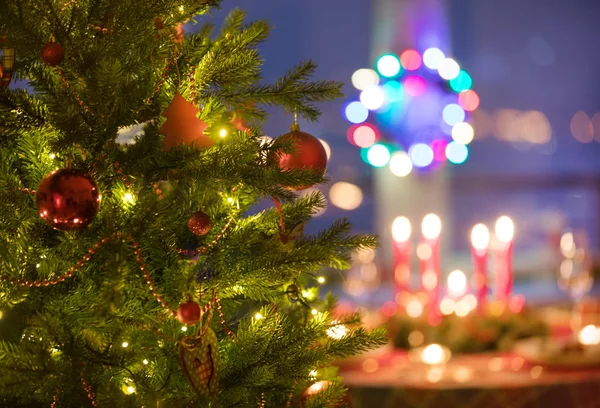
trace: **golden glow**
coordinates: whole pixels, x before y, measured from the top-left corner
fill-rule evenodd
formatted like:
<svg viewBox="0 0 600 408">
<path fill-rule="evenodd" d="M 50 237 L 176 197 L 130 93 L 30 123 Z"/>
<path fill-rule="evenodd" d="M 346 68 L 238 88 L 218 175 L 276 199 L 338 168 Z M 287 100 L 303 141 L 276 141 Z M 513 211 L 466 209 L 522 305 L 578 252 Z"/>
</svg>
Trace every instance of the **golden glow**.
<svg viewBox="0 0 600 408">
<path fill-rule="evenodd" d="M 530 373 L 532 379 L 538 379 L 541 375 L 543 371 L 543 367 L 538 365 L 531 368 Z"/>
<path fill-rule="evenodd" d="M 129 345 L 129 343 L 127 342 L 123 342 L 122 345 L 123 348 L 127 348 Z"/>
<path fill-rule="evenodd" d="M 463 383 L 467 382 L 472 379 L 473 375 L 473 370 L 471 367 L 465 366 L 458 366 L 455 370 L 453 374 L 454 380 L 459 383 Z"/>
<path fill-rule="evenodd" d="M 407 217 L 402 216 L 398 216 L 393 222 L 392 227 L 392 234 L 394 241 L 403 243 L 409 241 L 411 234 L 411 224 Z"/>
<path fill-rule="evenodd" d="M 500 242 L 506 243 L 511 242 L 514 236 L 514 224 L 512 220 L 507 216 L 502 216 L 496 221 L 495 228 L 495 232 L 497 237 Z"/>
<path fill-rule="evenodd" d="M 56 154 L 54 153 L 50 153 L 49 156 L 49 158 L 53 160 L 54 159 L 56 158 Z"/>
<path fill-rule="evenodd" d="M 560 242 L 560 248 L 562 253 L 564 257 L 569 258 L 574 258 L 576 251 L 576 247 L 574 241 L 574 237 L 572 232 L 567 232 L 562 235 Z"/>
<path fill-rule="evenodd" d="M 586 325 L 580 332 L 578 336 L 579 342 L 584 345 L 596 345 L 600 344 L 600 328 L 593 325 Z"/>
<path fill-rule="evenodd" d="M 318 310 L 314 309 L 312 309 L 311 312 L 312 315 L 315 316 L 318 314 Z"/>
<path fill-rule="evenodd" d="M 133 205 L 135 202 L 134 196 L 129 192 L 128 192 L 124 194 L 122 198 L 123 203 L 127 205 Z"/>
<path fill-rule="evenodd" d="M 316 379 L 318 373 L 316 369 L 315 371 L 314 369 L 309 372 L 309 377 L 314 380 L 315 379 Z"/>
<path fill-rule="evenodd" d="M 420 331 L 416 330 L 411 332 L 410 333 L 408 337 L 408 341 L 411 347 L 417 347 L 423 344 L 424 340 L 424 334 Z"/>
<path fill-rule="evenodd" d="M 264 316 L 259 312 L 257 312 L 254 316 L 255 319 L 258 320 L 263 319 Z"/>
<path fill-rule="evenodd" d="M 373 358 L 368 358 L 363 362 L 362 366 L 363 370 L 367 373 L 372 373 L 378 370 L 379 366 L 379 364 L 377 360 Z"/>
<path fill-rule="evenodd" d="M 406 308 L 406 312 L 409 316 L 413 318 L 417 318 L 421 316 L 423 312 L 423 305 L 419 300 L 415 299 L 413 299 L 407 304 Z"/>
<path fill-rule="evenodd" d="M 437 287 L 438 283 L 438 278 L 434 270 L 432 269 L 428 269 L 423 273 L 422 278 L 422 283 L 425 290 L 431 291 L 435 289 Z"/>
<path fill-rule="evenodd" d="M 186 332 L 188 330 L 187 326 L 183 326 L 181 329 L 182 332 Z"/>
<path fill-rule="evenodd" d="M 450 359 L 451 353 L 449 349 L 445 347 L 438 344 L 430 344 L 423 349 L 420 357 L 422 362 L 429 365 L 437 365 L 446 363 Z"/>
<path fill-rule="evenodd" d="M 443 375 L 444 371 L 442 367 L 432 367 L 427 371 L 426 376 L 426 380 L 431 383 L 436 383 L 440 381 L 443 377 Z"/>
<path fill-rule="evenodd" d="M 362 204 L 363 198 L 363 193 L 359 186 L 345 182 L 336 182 L 331 188 L 329 192 L 329 197 L 332 204 L 344 210 L 353 210 L 357 208 Z"/>
<path fill-rule="evenodd" d="M 453 270 L 449 275 L 447 280 L 448 292 L 453 296 L 458 297 L 462 296 L 466 293 L 467 289 L 467 280 L 466 276 L 463 271 L 457 270 Z"/>
<path fill-rule="evenodd" d="M 440 303 L 440 311 L 445 315 L 451 315 L 455 310 L 455 303 L 453 299 L 449 298 L 444 298 Z"/>
<path fill-rule="evenodd" d="M 442 226 L 440 218 L 435 214 L 431 213 L 426 215 L 423 219 L 421 227 L 423 236 L 428 239 L 432 240 L 438 238 L 440 235 Z"/>
<path fill-rule="evenodd" d="M 317 282 L 320 284 L 324 284 L 326 281 L 325 277 L 321 276 L 320 276 L 317 278 Z"/>
<path fill-rule="evenodd" d="M 473 227 L 471 234 L 471 242 L 473 247 L 477 250 L 485 250 L 489 247 L 490 236 L 488 228 L 482 224 L 478 224 Z"/>
<path fill-rule="evenodd" d="M 144 365 L 150 364 L 148 363 L 150 362 L 146 359 L 145 359 L 142 361 Z"/>
<path fill-rule="evenodd" d="M 133 386 L 128 386 L 127 389 L 127 393 L 131 395 L 132 394 L 134 394 L 136 390 L 135 389 Z"/>
<path fill-rule="evenodd" d="M 469 304 L 463 299 L 456 303 L 455 312 L 455 314 L 460 317 L 463 317 L 468 315 L 471 310 Z"/>
<path fill-rule="evenodd" d="M 430 245 L 426 243 L 420 243 L 417 247 L 416 254 L 417 252 L 417 257 L 421 260 L 428 260 L 432 255 L 432 249 Z"/>
<path fill-rule="evenodd" d="M 342 324 L 339 324 L 339 321 L 332 321 L 333 326 L 327 329 L 326 334 L 331 338 L 338 340 L 342 338 L 347 335 L 349 331 L 348 327 Z"/>
<path fill-rule="evenodd" d="M 228 134 L 227 129 L 224 128 L 220 129 L 219 134 L 219 135 L 221 138 L 225 138 L 227 135 Z"/>
</svg>

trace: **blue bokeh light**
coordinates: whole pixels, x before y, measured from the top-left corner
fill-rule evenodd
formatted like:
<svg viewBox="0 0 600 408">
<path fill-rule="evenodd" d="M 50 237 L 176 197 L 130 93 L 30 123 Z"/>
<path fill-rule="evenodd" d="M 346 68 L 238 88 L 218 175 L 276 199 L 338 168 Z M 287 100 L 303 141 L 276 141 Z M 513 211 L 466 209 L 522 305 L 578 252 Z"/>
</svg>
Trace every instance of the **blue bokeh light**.
<svg viewBox="0 0 600 408">
<path fill-rule="evenodd" d="M 456 164 L 460 164 L 464 163 L 467 159 L 469 154 L 469 150 L 466 145 L 454 142 L 450 142 L 446 148 L 446 156 L 449 162 Z"/>
<path fill-rule="evenodd" d="M 360 124 L 367 120 L 369 114 L 369 110 L 361 103 L 357 101 L 355 101 L 348 104 L 345 109 L 345 114 L 348 121 L 355 124 Z"/>
<path fill-rule="evenodd" d="M 457 104 L 448 104 L 443 110 L 442 115 L 444 122 L 451 126 L 464 121 L 466 117 L 465 110 Z"/>
<path fill-rule="evenodd" d="M 432 149 L 428 144 L 418 143 L 411 146 L 408 153 L 412 161 L 414 166 L 423 168 L 429 166 L 433 162 L 434 158 L 434 153 Z"/>
</svg>

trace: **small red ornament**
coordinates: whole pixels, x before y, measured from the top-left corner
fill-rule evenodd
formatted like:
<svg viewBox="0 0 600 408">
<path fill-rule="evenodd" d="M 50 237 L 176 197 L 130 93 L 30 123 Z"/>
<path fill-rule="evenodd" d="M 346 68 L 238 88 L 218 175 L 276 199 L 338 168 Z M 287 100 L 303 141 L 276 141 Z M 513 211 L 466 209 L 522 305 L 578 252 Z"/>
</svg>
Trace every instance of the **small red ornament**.
<svg viewBox="0 0 600 408">
<path fill-rule="evenodd" d="M 16 57 L 15 53 L 15 49 L 11 46 L 9 38 L 6 34 L 0 34 L 0 50 L 2 55 L 0 58 L 1 73 L 0 78 L 0 88 L 8 87 L 12 78 Z"/>
<path fill-rule="evenodd" d="M 55 38 L 52 34 L 49 41 L 41 48 L 40 56 L 43 62 L 49 66 L 54 67 L 60 64 L 64 60 L 65 51 L 63 46 L 56 42 Z"/>
<path fill-rule="evenodd" d="M 101 201 L 101 194 L 94 180 L 82 171 L 70 169 L 61 169 L 52 172 L 44 178 L 37 189 L 36 198 L 37 209 L 41 218 L 54 228 L 60 230 L 73 230 L 85 228 L 95 217 L 99 209 Z"/>
<path fill-rule="evenodd" d="M 167 151 L 174 147 L 184 144 L 190 146 L 198 148 L 207 148 L 211 146 L 215 143 L 213 139 L 204 134 L 204 130 L 209 126 L 196 116 L 201 111 L 190 102 L 188 102 L 178 91 L 170 104 L 162 114 L 168 119 L 159 130 L 166 136 L 163 142 L 163 149 Z"/>
<path fill-rule="evenodd" d="M 201 211 L 197 211 L 191 215 L 189 219 L 187 225 L 189 230 L 194 234 L 200 236 L 205 235 L 210 231 L 212 227 L 212 223 L 208 215 Z"/>
<path fill-rule="evenodd" d="M 294 143 L 294 151 L 290 153 L 280 153 L 278 157 L 278 162 L 279 168 L 283 171 L 295 169 L 309 169 L 323 177 L 327 166 L 327 153 L 321 142 L 313 136 L 305 132 L 300 131 L 298 126 L 294 124 L 290 133 L 285 134 L 277 139 L 274 144 L 275 149 L 282 142 L 287 142 L 291 139 Z M 288 186 L 296 190 L 304 190 L 312 185 L 304 185 L 302 186 Z"/>
<path fill-rule="evenodd" d="M 177 317 L 180 322 L 184 324 L 189 325 L 194 324 L 199 321 L 201 313 L 200 306 L 195 301 L 189 300 L 185 303 L 180 304 L 177 310 Z"/>
</svg>

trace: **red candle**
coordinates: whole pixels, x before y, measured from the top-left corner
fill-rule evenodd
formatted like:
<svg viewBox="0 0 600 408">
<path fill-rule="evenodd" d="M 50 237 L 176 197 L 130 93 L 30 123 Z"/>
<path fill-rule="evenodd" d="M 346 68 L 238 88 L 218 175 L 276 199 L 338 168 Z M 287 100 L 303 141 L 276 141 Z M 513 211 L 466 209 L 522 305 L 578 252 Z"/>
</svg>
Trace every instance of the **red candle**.
<svg viewBox="0 0 600 408">
<path fill-rule="evenodd" d="M 497 221 L 495 227 L 495 232 L 498 243 L 498 248 L 496 252 L 496 299 L 505 303 L 509 302 L 511 296 L 513 284 L 512 254 L 513 250 L 514 224 L 512 220 L 506 216 L 502 216 Z"/>
<path fill-rule="evenodd" d="M 428 293 L 429 323 L 436 325 L 441 321 L 441 315 L 439 310 L 441 273 L 440 268 L 440 247 L 441 219 L 435 214 L 429 214 L 424 217 L 421 227 L 423 237 L 419 248 L 420 252 L 419 257 L 421 260 L 421 280 L 424 290 Z"/>
<path fill-rule="evenodd" d="M 477 302 L 477 309 L 480 314 L 484 313 L 487 293 L 488 289 L 487 274 L 487 266 L 489 242 L 490 238 L 488 228 L 482 224 L 478 224 L 473 227 L 471 235 L 473 266 L 473 285 Z"/>
<path fill-rule="evenodd" d="M 394 253 L 394 261 L 393 276 L 394 298 L 397 303 L 401 305 L 401 297 L 409 290 L 410 282 L 410 247 L 411 225 L 409 220 L 405 217 L 397 217 L 392 224 L 393 247 Z"/>
</svg>

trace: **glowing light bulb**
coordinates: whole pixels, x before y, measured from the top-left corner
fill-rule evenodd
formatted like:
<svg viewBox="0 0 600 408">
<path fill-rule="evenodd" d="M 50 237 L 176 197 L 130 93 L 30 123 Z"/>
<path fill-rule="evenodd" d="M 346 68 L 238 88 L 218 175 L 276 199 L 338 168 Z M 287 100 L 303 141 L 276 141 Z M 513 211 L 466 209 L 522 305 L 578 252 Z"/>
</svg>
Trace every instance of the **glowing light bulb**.
<svg viewBox="0 0 600 408">
<path fill-rule="evenodd" d="M 341 209 L 350 211 L 359 207 L 363 200 L 363 194 L 361 188 L 353 184 L 345 182 L 336 182 L 331 188 L 329 192 L 329 197 L 332 204 Z"/>
<path fill-rule="evenodd" d="M 455 78 L 459 75 L 460 71 L 460 67 L 454 59 L 450 58 L 446 58 L 440 62 L 438 66 L 438 72 L 441 78 L 447 80 L 451 80 Z"/>
<path fill-rule="evenodd" d="M 380 57 L 377 61 L 376 65 L 378 73 L 385 77 L 394 77 L 400 73 L 401 67 L 400 61 L 396 55 L 390 54 L 385 54 Z"/>
<path fill-rule="evenodd" d="M 128 192 L 124 194 L 122 198 L 123 203 L 128 204 L 126 205 L 131 205 L 135 203 L 134 196 L 129 192 Z"/>
<path fill-rule="evenodd" d="M 490 236 L 488 228 L 483 224 L 480 223 L 475 225 L 472 230 L 471 235 L 471 242 L 473 247 L 477 250 L 485 250 L 489 247 Z"/>
<path fill-rule="evenodd" d="M 257 312 L 254 316 L 255 319 L 258 320 L 263 319 L 264 316 L 259 312 Z"/>
<path fill-rule="evenodd" d="M 312 309 L 311 312 L 312 315 L 315 316 L 319 313 L 318 310 L 314 309 Z"/>
<path fill-rule="evenodd" d="M 188 330 L 187 326 L 183 326 L 181 329 L 182 332 L 186 332 Z"/>
<path fill-rule="evenodd" d="M 450 357 L 450 350 L 438 344 L 431 344 L 424 348 L 421 354 L 421 361 L 426 364 L 431 365 L 435 365 L 442 364 L 448 361 Z"/>
<path fill-rule="evenodd" d="M 363 148 L 367 148 L 373 145 L 377 140 L 377 135 L 373 127 L 367 125 L 358 126 L 354 131 L 352 135 L 353 142 L 359 147 Z"/>
<path fill-rule="evenodd" d="M 399 216 L 393 221 L 392 226 L 392 234 L 394 241 L 399 242 L 407 242 L 410 238 L 412 230 L 411 229 L 411 224 L 407 217 Z"/>
<path fill-rule="evenodd" d="M 460 164 L 466 161 L 469 155 L 469 151 L 466 145 L 458 143 L 453 141 L 447 145 L 445 150 L 446 156 L 449 162 L 456 164 Z"/>
<path fill-rule="evenodd" d="M 428 144 L 418 143 L 411 146 L 408 153 L 411 160 L 414 166 L 422 168 L 429 166 L 433 162 L 434 158 L 434 154 L 433 150 Z"/>
<path fill-rule="evenodd" d="M 320 275 L 317 279 L 317 282 L 320 284 L 324 284 L 326 280 L 325 277 L 321 276 Z"/>
<path fill-rule="evenodd" d="M 406 306 L 406 312 L 409 316 L 413 318 L 417 318 L 421 316 L 424 310 L 423 305 L 418 299 L 412 299 Z"/>
<path fill-rule="evenodd" d="M 413 166 L 412 161 L 407 153 L 399 151 L 392 154 L 389 164 L 390 171 L 395 175 L 399 177 L 404 177 L 411 173 Z"/>
<path fill-rule="evenodd" d="M 579 342 L 584 345 L 596 345 L 600 344 L 600 328 L 593 325 L 586 325 L 580 332 L 578 336 Z"/>
<path fill-rule="evenodd" d="M 342 324 L 336 324 L 340 322 L 338 321 L 333 321 L 332 324 L 335 324 L 326 331 L 327 336 L 331 338 L 339 340 L 340 339 L 347 335 L 349 331 L 348 327 Z"/>
<path fill-rule="evenodd" d="M 514 224 L 512 220 L 507 216 L 502 216 L 496 221 L 495 228 L 495 232 L 497 237 L 500 242 L 507 243 L 513 240 L 514 233 Z"/>
<path fill-rule="evenodd" d="M 141 362 L 145 365 L 148 365 L 149 363 L 150 362 L 146 359 L 145 359 Z"/>
<path fill-rule="evenodd" d="M 233 204 L 234 203 L 234 199 L 232 197 L 228 197 L 227 200 L 227 201 L 229 204 Z"/>
<path fill-rule="evenodd" d="M 317 370 L 314 370 L 314 369 L 309 372 L 309 377 L 314 380 L 315 379 L 317 378 L 317 374 L 318 374 Z"/>
<path fill-rule="evenodd" d="M 384 103 L 385 99 L 385 93 L 382 87 L 378 86 L 372 86 L 362 91 L 360 95 L 360 101 L 367 109 L 372 111 L 381 108 Z"/>
<path fill-rule="evenodd" d="M 345 114 L 348 121 L 352 123 L 358 124 L 362 123 L 368 119 L 369 111 L 361 102 L 355 101 L 348 104 L 345 109 Z"/>
<path fill-rule="evenodd" d="M 423 62 L 426 67 L 432 70 L 437 70 L 441 62 L 445 59 L 445 55 L 440 49 L 432 47 L 424 51 L 423 56 Z"/>
<path fill-rule="evenodd" d="M 379 78 L 378 73 L 371 69 L 362 68 L 354 72 L 351 78 L 351 81 L 354 87 L 359 90 L 363 90 L 371 86 L 375 86 L 379 84 Z"/>
<path fill-rule="evenodd" d="M 53 160 L 54 159 L 56 158 L 56 154 L 54 153 L 50 153 L 49 156 L 49 158 Z"/>
<path fill-rule="evenodd" d="M 127 348 L 129 345 L 129 343 L 127 342 L 123 342 L 122 345 L 123 348 Z"/>
<path fill-rule="evenodd" d="M 442 116 L 445 123 L 451 126 L 453 126 L 465 120 L 466 116 L 465 112 L 462 107 L 457 104 L 449 104 L 444 107 L 442 112 Z"/>
<path fill-rule="evenodd" d="M 468 123 L 464 122 L 460 122 L 453 126 L 451 133 L 453 140 L 458 143 L 465 145 L 469 144 L 473 140 L 474 136 L 474 130 L 472 126 Z"/>
<path fill-rule="evenodd" d="M 367 155 L 367 159 L 370 164 L 375 167 L 382 167 L 388 164 L 390 160 L 391 156 L 390 152 L 386 146 L 379 144 L 375 144 L 368 149 Z"/>
<path fill-rule="evenodd" d="M 457 297 L 463 296 L 466 292 L 467 288 L 467 280 L 466 276 L 463 271 L 457 270 L 453 270 L 449 275 L 447 281 L 448 291 L 450 295 Z"/>
<path fill-rule="evenodd" d="M 225 138 L 226 137 L 228 132 L 227 131 L 225 128 L 221 128 L 223 129 L 220 129 L 219 134 L 221 138 Z"/>
<path fill-rule="evenodd" d="M 433 240 L 440 236 L 442 227 L 441 220 L 435 213 L 431 213 L 426 215 L 423 219 L 421 226 L 422 233 L 425 238 L 429 240 Z"/>
<path fill-rule="evenodd" d="M 128 386 L 127 389 L 127 393 L 130 394 L 130 395 L 135 393 L 136 391 L 134 387 L 132 386 Z"/>
</svg>

